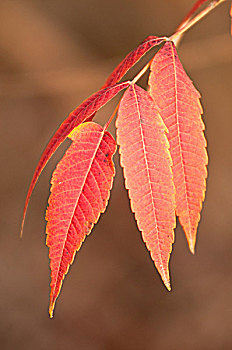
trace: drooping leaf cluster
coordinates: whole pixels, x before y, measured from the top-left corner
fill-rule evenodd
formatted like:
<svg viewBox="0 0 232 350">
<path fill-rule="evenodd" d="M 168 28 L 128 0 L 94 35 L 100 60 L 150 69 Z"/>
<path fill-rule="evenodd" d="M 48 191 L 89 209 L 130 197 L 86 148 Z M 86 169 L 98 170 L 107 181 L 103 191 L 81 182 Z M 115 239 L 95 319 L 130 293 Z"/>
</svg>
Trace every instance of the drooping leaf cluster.
<svg viewBox="0 0 232 350">
<path fill-rule="evenodd" d="M 169 260 L 174 240 L 174 231 L 178 217 L 186 236 L 190 250 L 194 253 L 198 225 L 206 188 L 207 166 L 208 161 L 204 133 L 204 124 L 201 117 L 202 111 L 199 93 L 186 73 L 178 57 L 174 41 L 164 37 L 149 36 L 120 63 L 108 78 L 102 88 L 73 110 L 54 134 L 43 153 L 35 171 L 27 196 L 24 210 L 23 223 L 31 194 L 42 171 L 48 161 L 59 146 L 68 136 L 73 142 L 57 166 L 52 176 L 49 203 L 46 215 L 47 225 L 46 229 L 51 271 L 51 288 L 49 312 L 52 317 L 56 300 L 59 294 L 64 277 L 73 261 L 76 253 L 100 216 L 106 209 L 115 172 L 112 158 L 118 143 L 121 162 L 124 171 L 125 183 L 138 227 L 153 261 L 166 287 L 170 291 Z M 117 135 L 116 142 L 107 129 L 114 116 L 103 127 L 92 121 L 97 111 L 119 93 L 125 90 L 117 109 L 116 125 Z M 158 45 L 162 46 L 145 68 L 131 81 L 120 82 L 126 72 L 140 60 L 149 50 Z M 177 33 L 183 29 L 195 12 L 205 1 L 201 0 L 197 2 L 178 28 Z M 147 91 L 137 85 L 137 80 L 149 67 L 150 71 Z"/>
</svg>

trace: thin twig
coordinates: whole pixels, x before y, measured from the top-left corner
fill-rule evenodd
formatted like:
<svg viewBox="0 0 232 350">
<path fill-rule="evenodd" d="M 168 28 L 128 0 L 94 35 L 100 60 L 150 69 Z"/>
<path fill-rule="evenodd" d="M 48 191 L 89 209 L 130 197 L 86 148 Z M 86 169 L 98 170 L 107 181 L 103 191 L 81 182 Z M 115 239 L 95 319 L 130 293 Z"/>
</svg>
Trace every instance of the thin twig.
<svg viewBox="0 0 232 350">
<path fill-rule="evenodd" d="M 209 2 L 209 0 L 198 0 L 193 6 L 181 22 L 177 28 L 176 31 L 178 31 L 182 28 L 188 23 L 195 13 L 205 2 Z"/>
<path fill-rule="evenodd" d="M 107 129 L 115 116 L 117 112 L 119 107 L 120 101 L 119 102 L 116 107 L 114 111 L 108 121 L 105 125 L 104 127 L 104 131 L 107 130 Z"/>
<path fill-rule="evenodd" d="M 214 9 L 219 5 L 228 0 L 214 0 L 202 11 L 191 20 L 183 27 L 181 26 L 179 30 L 169 37 L 169 40 L 173 41 L 175 44 L 176 45 L 177 45 L 179 41 L 181 36 L 193 26 L 197 23 Z"/>
<path fill-rule="evenodd" d="M 131 85 L 135 84 L 142 76 L 143 75 L 144 75 L 146 71 L 147 71 L 150 66 L 152 62 L 153 58 L 143 67 L 143 68 L 134 78 L 131 82 Z"/>
</svg>

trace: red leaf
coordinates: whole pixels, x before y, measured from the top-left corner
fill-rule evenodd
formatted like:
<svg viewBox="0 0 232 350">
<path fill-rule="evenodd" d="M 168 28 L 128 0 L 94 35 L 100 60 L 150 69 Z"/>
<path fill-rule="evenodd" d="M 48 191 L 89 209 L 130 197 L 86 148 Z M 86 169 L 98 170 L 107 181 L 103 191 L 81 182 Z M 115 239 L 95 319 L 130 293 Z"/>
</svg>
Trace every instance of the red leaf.
<svg viewBox="0 0 232 350">
<path fill-rule="evenodd" d="M 21 236 L 23 229 L 27 208 L 32 192 L 43 169 L 53 154 L 60 145 L 74 128 L 83 122 L 92 120 L 95 112 L 97 111 L 122 90 L 129 86 L 129 82 L 125 82 L 120 84 L 116 85 L 103 89 L 95 93 L 86 100 L 79 106 L 75 109 L 74 109 L 60 126 L 51 139 L 42 154 L 38 164 L 35 170 L 32 180 L 30 184 L 25 203 L 21 231 Z"/>
<path fill-rule="evenodd" d="M 202 108 L 199 100 L 200 95 L 185 72 L 178 57 L 174 44 L 168 41 L 163 47 L 155 56 L 151 66 L 151 72 L 149 80 L 151 94 L 155 103 L 160 109 L 161 116 L 169 132 L 167 136 L 170 144 L 170 148 L 173 164 L 173 171 L 176 194 L 176 213 L 185 232 L 188 242 L 190 250 L 194 252 L 197 228 L 200 217 L 200 213 L 205 194 L 207 172 L 206 167 L 207 163 L 206 142 L 203 131 L 204 125 L 201 118 Z"/>
<path fill-rule="evenodd" d="M 139 229 L 141 230 L 143 239 L 146 244 L 157 269 L 161 276 L 168 290 L 170 290 L 170 286 L 168 264 L 174 238 L 175 218 L 175 198 L 172 171 L 171 170 L 171 159 L 168 148 L 169 147 L 166 135 L 166 127 L 160 117 L 152 99 L 146 91 L 137 86 L 132 85 L 124 94 L 120 104 L 116 125 L 117 129 L 117 141 L 120 146 L 121 162 L 124 169 L 125 183 L 128 190 L 131 201 L 131 207 L 135 215 Z"/>
<path fill-rule="evenodd" d="M 112 136 L 99 125 L 92 122 L 82 124 L 71 132 L 69 136 L 73 142 L 60 162 L 53 174 L 51 182 L 52 185 L 46 217 L 47 223 L 47 244 L 49 248 L 49 252 L 51 272 L 51 288 L 49 312 L 52 318 L 54 306 L 62 284 L 65 275 L 68 271 L 70 265 L 73 261 L 76 251 L 79 250 L 87 234 L 89 234 L 93 225 L 98 221 L 99 215 L 105 211 L 109 197 L 109 192 L 112 186 L 113 177 L 115 172 L 112 157 L 116 149 L 116 145 Z"/>
<path fill-rule="evenodd" d="M 126 56 L 123 61 L 119 64 L 108 78 L 103 86 L 103 88 L 110 86 L 120 81 L 121 78 L 126 74 L 128 70 L 134 66 L 142 57 L 145 53 L 146 53 L 153 47 L 158 45 L 162 43 L 166 38 L 163 37 L 149 36 L 137 47 Z"/>
</svg>

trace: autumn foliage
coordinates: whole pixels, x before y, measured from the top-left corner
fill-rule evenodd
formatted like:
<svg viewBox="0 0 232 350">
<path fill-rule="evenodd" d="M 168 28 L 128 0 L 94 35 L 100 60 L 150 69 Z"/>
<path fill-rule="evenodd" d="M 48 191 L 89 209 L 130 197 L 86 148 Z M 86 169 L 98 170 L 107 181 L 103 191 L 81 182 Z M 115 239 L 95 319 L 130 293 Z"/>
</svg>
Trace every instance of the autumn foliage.
<svg viewBox="0 0 232 350">
<path fill-rule="evenodd" d="M 136 220 L 144 241 L 159 272 L 167 288 L 170 290 L 168 263 L 174 239 L 175 217 L 175 192 L 171 167 L 172 162 L 169 150 L 169 146 L 166 135 L 166 127 L 160 116 L 156 106 L 148 92 L 135 85 L 131 85 L 129 89 L 125 92 L 120 104 L 116 125 L 117 129 L 117 140 L 120 147 L 119 150 L 121 157 L 121 164 L 124 170 L 125 182 L 126 187 L 129 191 L 129 196 L 131 200 L 131 208 L 135 215 Z"/>
<path fill-rule="evenodd" d="M 207 174 L 206 167 L 207 162 L 206 143 L 203 132 L 204 128 L 203 122 L 201 118 L 202 108 L 199 99 L 200 95 L 185 72 L 177 54 L 176 49 L 173 43 L 167 42 L 155 56 L 151 66 L 151 72 L 149 80 L 150 89 L 150 93 L 157 107 L 159 107 L 160 114 L 168 130 L 167 136 L 169 143 L 171 156 L 173 164 L 172 168 L 175 187 L 176 199 L 176 213 L 185 232 L 189 245 L 190 249 L 194 254 L 197 227 L 200 217 L 200 213 L 206 187 L 206 178 Z"/>
<path fill-rule="evenodd" d="M 196 3 L 171 37 L 162 37 L 150 36 L 131 52 L 125 58 L 114 70 L 100 90 L 85 100 L 82 104 L 72 111 L 54 134 L 43 153 L 36 169 L 27 195 L 23 217 L 22 230 L 30 197 L 43 168 L 61 143 L 68 137 L 73 141 L 52 175 L 49 205 L 46 214 L 47 225 L 46 229 L 51 271 L 51 288 L 49 312 L 52 318 L 55 303 L 60 291 L 63 280 L 77 252 L 99 218 L 100 214 L 106 210 L 115 172 L 112 158 L 116 150 L 116 142 L 107 129 L 114 116 L 115 112 L 104 127 L 92 121 L 97 111 L 120 92 L 125 91 L 116 109 L 117 115 L 116 120 L 117 142 L 132 210 L 143 239 L 154 263 L 166 287 L 170 291 L 169 262 L 173 242 L 177 216 L 184 230 L 190 250 L 194 253 L 198 225 L 206 189 L 207 163 L 206 141 L 204 135 L 204 124 L 201 117 L 203 111 L 200 102 L 200 95 L 185 71 L 178 56 L 175 45 L 184 33 L 204 15 L 225 0 L 213 1 L 202 12 L 194 17 L 196 11 L 207 1 L 201 0 Z M 150 61 L 132 81 L 119 82 L 129 69 L 137 63 L 144 54 L 157 45 L 163 45 Z M 137 81 L 150 68 L 147 91 L 137 85 Z"/>
<path fill-rule="evenodd" d="M 97 221 L 101 213 L 105 212 L 113 178 L 115 172 L 112 157 L 116 150 L 116 144 L 112 136 L 98 124 L 91 122 L 87 122 L 74 129 L 68 136 L 73 142 L 60 162 L 53 174 L 51 182 L 51 194 L 49 200 L 49 206 L 46 214 L 47 226 L 47 244 L 49 248 L 49 255 L 51 262 L 51 284 L 50 307 L 50 313 L 52 313 L 55 301 L 60 290 L 63 279 L 68 270 L 69 266 L 73 261 L 76 251 L 79 250 L 87 234 L 89 234 L 93 226 Z"/>
</svg>

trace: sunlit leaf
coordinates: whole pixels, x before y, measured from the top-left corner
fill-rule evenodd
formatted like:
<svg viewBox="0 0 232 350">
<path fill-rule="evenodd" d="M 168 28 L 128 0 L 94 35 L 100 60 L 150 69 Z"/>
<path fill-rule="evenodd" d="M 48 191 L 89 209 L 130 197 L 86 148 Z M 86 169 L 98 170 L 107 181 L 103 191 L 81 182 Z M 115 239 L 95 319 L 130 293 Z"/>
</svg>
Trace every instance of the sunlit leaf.
<svg viewBox="0 0 232 350">
<path fill-rule="evenodd" d="M 176 194 L 176 213 L 185 232 L 188 242 L 190 250 L 194 252 L 196 237 L 198 223 L 200 219 L 200 213 L 205 194 L 207 172 L 206 167 L 207 163 L 206 142 L 203 131 L 204 125 L 201 118 L 202 108 L 199 100 L 200 95 L 193 85 L 186 73 L 178 57 L 174 44 L 168 41 L 163 47 L 155 56 L 151 66 L 151 72 L 149 80 L 150 92 L 156 105 L 159 107 L 159 111 L 166 126 L 169 131 L 167 135 L 170 145 L 170 151 L 173 163 L 173 172 Z"/>
<path fill-rule="evenodd" d="M 152 99 L 146 91 L 136 85 L 132 85 L 124 94 L 120 104 L 116 125 L 117 129 L 117 141 L 120 146 L 121 164 L 124 169 L 125 183 L 126 187 L 129 191 L 129 195 L 131 202 L 131 208 L 134 213 L 140 231 L 157 269 L 161 276 L 166 287 L 170 290 L 170 282 L 168 265 L 174 239 L 175 217 L 175 199 L 173 179 L 171 167 L 171 159 L 168 147 L 169 147 L 166 135 L 166 128 L 155 107 Z"/>
<path fill-rule="evenodd" d="M 53 174 L 51 182 L 51 194 L 49 200 L 49 205 L 46 216 L 47 224 L 46 230 L 47 234 L 47 244 L 49 248 L 49 252 L 51 272 L 51 288 L 49 312 L 52 318 L 54 306 L 62 284 L 65 275 L 68 271 L 70 265 L 73 261 L 76 251 L 79 250 L 87 234 L 91 232 L 92 227 L 98 220 L 100 213 L 104 212 L 106 208 L 115 171 L 112 159 L 116 149 L 116 145 L 112 136 L 99 125 L 92 122 L 82 124 L 69 135 L 73 142 L 62 159 L 58 164 Z"/>
</svg>

